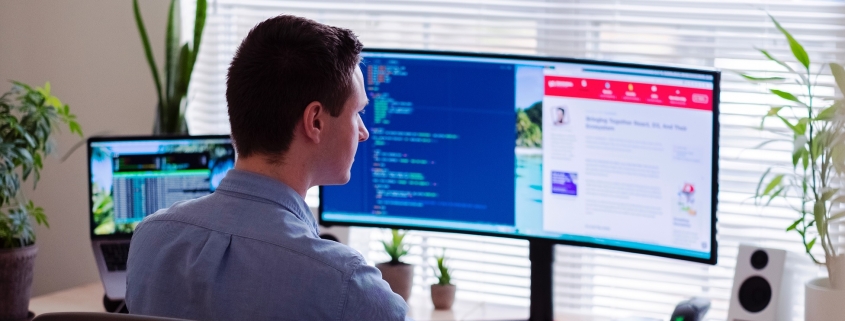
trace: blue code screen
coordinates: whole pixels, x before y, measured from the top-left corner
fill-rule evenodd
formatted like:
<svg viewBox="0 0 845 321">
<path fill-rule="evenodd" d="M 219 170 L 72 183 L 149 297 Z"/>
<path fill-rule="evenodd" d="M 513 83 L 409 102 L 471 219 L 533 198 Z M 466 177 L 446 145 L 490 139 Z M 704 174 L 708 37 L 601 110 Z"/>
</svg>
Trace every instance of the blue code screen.
<svg viewBox="0 0 845 321">
<path fill-rule="evenodd" d="M 325 186 L 322 191 L 323 213 L 339 213 L 371 215 L 375 218 L 409 218 L 509 226 L 514 226 L 514 166 L 515 112 L 514 65 L 457 61 L 365 57 L 361 66 L 370 103 L 362 116 L 370 134 L 369 140 L 359 144 L 349 183 L 341 186 Z"/>
</svg>

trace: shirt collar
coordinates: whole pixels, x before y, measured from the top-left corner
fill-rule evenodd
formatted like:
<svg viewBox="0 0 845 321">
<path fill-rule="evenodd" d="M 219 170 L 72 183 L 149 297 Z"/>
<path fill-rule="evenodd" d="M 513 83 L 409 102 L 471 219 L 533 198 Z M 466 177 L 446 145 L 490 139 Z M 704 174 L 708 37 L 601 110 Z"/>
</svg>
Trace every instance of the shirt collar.
<svg viewBox="0 0 845 321">
<path fill-rule="evenodd" d="M 230 169 L 217 187 L 217 190 L 221 190 L 243 194 L 263 199 L 278 204 L 286 209 L 303 221 L 311 225 L 317 230 L 317 225 L 311 212 L 304 200 L 297 192 L 287 185 L 270 177 L 252 172 L 234 169 Z"/>
</svg>

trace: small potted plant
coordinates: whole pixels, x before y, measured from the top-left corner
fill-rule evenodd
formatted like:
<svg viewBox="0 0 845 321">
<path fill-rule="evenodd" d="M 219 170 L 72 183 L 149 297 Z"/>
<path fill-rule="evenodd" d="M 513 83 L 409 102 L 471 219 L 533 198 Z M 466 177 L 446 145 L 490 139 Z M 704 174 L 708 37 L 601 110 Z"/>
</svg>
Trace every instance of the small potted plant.
<svg viewBox="0 0 845 321">
<path fill-rule="evenodd" d="M 52 150 L 51 135 L 60 122 L 67 124 L 71 132 L 82 137 L 82 132 L 68 106 L 50 94 L 50 83 L 46 83 L 44 87 L 34 88 L 19 82 L 14 82 L 12 90 L 0 96 L 0 320 L 24 320 L 29 316 L 28 308 L 32 285 L 34 260 L 37 252 L 32 219 L 36 223 L 49 227 L 44 210 L 28 200 L 20 190 L 21 185 L 31 177 L 34 189 L 40 177 L 44 156 Z"/>
<path fill-rule="evenodd" d="M 377 264 L 376 267 L 382 272 L 382 277 L 390 286 L 391 290 L 398 294 L 408 302 L 411 293 L 413 282 L 413 266 L 401 261 L 401 257 L 408 253 L 408 245 L 403 243 L 406 232 L 402 232 L 393 228 L 391 241 L 382 241 L 385 250 L 392 260 Z"/>
<path fill-rule="evenodd" d="M 801 44 L 772 17 L 775 25 L 788 41 L 793 55 L 799 64 L 797 68 L 777 59 L 765 50 L 760 50 L 765 57 L 781 66 L 789 73 L 789 77 L 759 77 L 741 75 L 750 81 L 771 83 L 794 82 L 800 85 L 801 91 L 795 94 L 777 89 L 770 89 L 771 93 L 785 100 L 787 106 L 772 106 L 763 119 L 772 118 L 776 122 L 786 126 L 781 128 L 765 128 L 785 137 L 768 141 L 763 144 L 777 143 L 792 147 L 791 166 L 773 166 L 766 170 L 758 184 L 755 199 L 761 204 L 767 205 L 775 199 L 791 207 L 797 214 L 792 222 L 785 230 L 799 235 L 805 251 L 814 263 L 827 267 L 828 277 L 814 279 L 805 284 L 805 316 L 807 320 L 841 320 L 845 312 L 845 268 L 845 254 L 841 253 L 835 241 L 836 226 L 840 225 L 845 215 L 845 193 L 842 184 L 845 173 L 845 111 L 842 100 L 824 100 L 819 98 L 816 92 L 816 82 L 811 73 L 809 56 Z M 845 69 L 837 63 L 828 63 L 829 67 L 840 92 L 845 92 Z M 811 251 L 817 246 L 821 246 L 825 256 L 821 259 Z M 789 134 L 779 134 L 785 129 Z"/>
<path fill-rule="evenodd" d="M 438 284 L 431 284 L 431 298 L 435 308 L 439 310 L 447 310 L 451 308 L 454 302 L 456 289 L 456 286 L 451 283 L 450 269 L 445 264 L 445 248 L 441 256 L 436 256 L 437 264 L 437 268 L 435 271 L 435 275 L 438 279 Z"/>
</svg>

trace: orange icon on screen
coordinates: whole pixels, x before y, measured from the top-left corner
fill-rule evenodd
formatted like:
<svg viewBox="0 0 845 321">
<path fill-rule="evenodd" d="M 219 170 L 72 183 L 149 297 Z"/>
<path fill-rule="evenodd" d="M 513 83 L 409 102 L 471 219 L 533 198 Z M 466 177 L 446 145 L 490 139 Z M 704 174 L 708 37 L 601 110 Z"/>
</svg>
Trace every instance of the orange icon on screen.
<svg viewBox="0 0 845 321">
<path fill-rule="evenodd" d="M 631 91 L 633 91 L 634 87 L 633 89 L 633 84 L 629 84 L 628 86 L 628 90 Z"/>
</svg>

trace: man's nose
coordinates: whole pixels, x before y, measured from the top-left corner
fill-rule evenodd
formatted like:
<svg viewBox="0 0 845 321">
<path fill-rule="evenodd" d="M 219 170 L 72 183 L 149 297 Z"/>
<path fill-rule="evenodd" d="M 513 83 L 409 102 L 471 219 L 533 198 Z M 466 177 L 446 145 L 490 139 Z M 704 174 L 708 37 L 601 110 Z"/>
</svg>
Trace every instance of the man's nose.
<svg viewBox="0 0 845 321">
<path fill-rule="evenodd" d="M 362 122 L 361 125 L 359 128 L 359 142 L 363 142 L 367 140 L 369 136 L 369 133 L 366 127 L 365 127 Z"/>
</svg>

